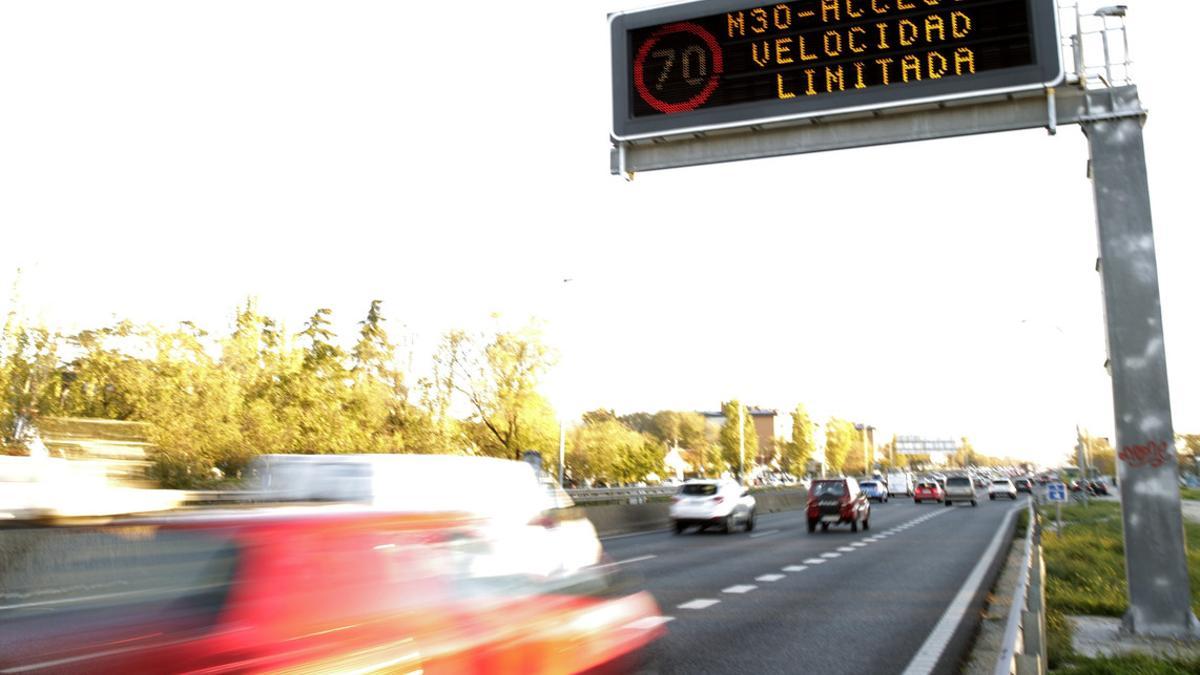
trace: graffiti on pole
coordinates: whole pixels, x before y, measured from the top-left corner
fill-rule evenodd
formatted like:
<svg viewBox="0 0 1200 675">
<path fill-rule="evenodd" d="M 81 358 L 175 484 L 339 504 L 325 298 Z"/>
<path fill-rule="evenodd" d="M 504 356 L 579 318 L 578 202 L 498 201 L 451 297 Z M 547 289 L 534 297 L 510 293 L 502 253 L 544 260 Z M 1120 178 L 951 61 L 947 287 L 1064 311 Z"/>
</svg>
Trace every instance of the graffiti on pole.
<svg viewBox="0 0 1200 675">
<path fill-rule="evenodd" d="M 1125 446 L 1118 455 L 1120 460 L 1130 467 L 1137 467 L 1148 466 L 1152 468 L 1157 468 L 1163 465 L 1171 458 L 1170 445 L 1165 441 L 1151 441 L 1144 444 Z"/>
</svg>

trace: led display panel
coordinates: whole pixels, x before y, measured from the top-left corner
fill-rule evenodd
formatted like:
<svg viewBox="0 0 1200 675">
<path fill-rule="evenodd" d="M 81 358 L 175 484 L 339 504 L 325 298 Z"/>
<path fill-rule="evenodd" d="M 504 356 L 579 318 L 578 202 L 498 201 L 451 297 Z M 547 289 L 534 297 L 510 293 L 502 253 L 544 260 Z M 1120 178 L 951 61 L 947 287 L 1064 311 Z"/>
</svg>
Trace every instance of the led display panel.
<svg viewBox="0 0 1200 675">
<path fill-rule="evenodd" d="M 1062 77 L 1053 0 L 806 0 L 757 5 L 719 0 L 701 1 L 612 16 L 614 135 L 617 140 L 774 121 L 846 110 L 888 107 L 905 103 L 1044 87 L 1057 83 Z"/>
</svg>

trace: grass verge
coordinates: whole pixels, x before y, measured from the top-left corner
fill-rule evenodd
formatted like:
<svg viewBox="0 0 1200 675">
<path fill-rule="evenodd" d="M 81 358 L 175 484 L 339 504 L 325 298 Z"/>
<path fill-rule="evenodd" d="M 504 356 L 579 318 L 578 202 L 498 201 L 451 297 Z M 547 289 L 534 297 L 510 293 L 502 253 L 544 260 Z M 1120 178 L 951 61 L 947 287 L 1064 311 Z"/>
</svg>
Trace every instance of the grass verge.
<svg viewBox="0 0 1200 675">
<path fill-rule="evenodd" d="M 1189 500 L 1200 500 L 1200 489 L 1194 488 L 1181 488 L 1181 495 L 1182 499 Z"/>
<path fill-rule="evenodd" d="M 1053 507 L 1043 507 L 1041 514 L 1043 525 L 1042 544 L 1046 566 L 1047 644 L 1050 668 L 1069 673 L 1200 673 L 1200 661 L 1174 661 L 1141 656 L 1091 659 L 1074 654 L 1071 645 L 1071 630 L 1067 615 L 1095 615 L 1120 617 L 1126 609 L 1126 586 L 1120 503 L 1093 500 L 1088 506 L 1073 504 L 1062 509 L 1063 529 L 1059 532 L 1050 531 L 1056 515 Z M 1193 547 L 1187 552 L 1193 607 L 1200 606 L 1200 551 Z M 1200 524 L 1184 521 L 1187 541 L 1200 542 Z"/>
</svg>

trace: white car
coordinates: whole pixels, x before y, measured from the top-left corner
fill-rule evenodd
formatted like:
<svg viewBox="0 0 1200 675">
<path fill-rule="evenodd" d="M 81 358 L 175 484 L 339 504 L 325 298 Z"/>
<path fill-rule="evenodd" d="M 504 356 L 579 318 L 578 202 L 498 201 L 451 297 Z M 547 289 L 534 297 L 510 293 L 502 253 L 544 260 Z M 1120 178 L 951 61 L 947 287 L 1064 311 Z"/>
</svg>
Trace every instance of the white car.
<svg viewBox="0 0 1200 675">
<path fill-rule="evenodd" d="M 755 523 L 756 500 L 745 487 L 732 480 L 688 480 L 671 499 L 670 514 L 674 532 L 679 535 L 689 526 L 696 525 L 703 529 L 709 526 L 719 526 L 722 532 L 728 534 L 738 525 L 742 525 L 747 532 L 753 530 Z"/>
<path fill-rule="evenodd" d="M 1017 491 L 1015 486 L 1009 478 L 994 478 L 988 486 L 988 495 L 990 500 L 994 500 L 998 497 L 1007 497 L 1013 500 L 1017 499 Z"/>
</svg>

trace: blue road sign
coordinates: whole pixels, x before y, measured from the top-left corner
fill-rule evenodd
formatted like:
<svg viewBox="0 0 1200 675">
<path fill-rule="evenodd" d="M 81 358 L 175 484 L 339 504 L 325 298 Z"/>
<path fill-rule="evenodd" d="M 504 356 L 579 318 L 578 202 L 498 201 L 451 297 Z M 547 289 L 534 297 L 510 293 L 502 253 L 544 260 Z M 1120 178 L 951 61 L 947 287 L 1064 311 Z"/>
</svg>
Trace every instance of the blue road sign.
<svg viewBox="0 0 1200 675">
<path fill-rule="evenodd" d="M 1066 486 L 1063 482 L 1052 482 L 1047 485 L 1047 500 L 1053 502 L 1065 502 L 1068 500 Z"/>
</svg>

